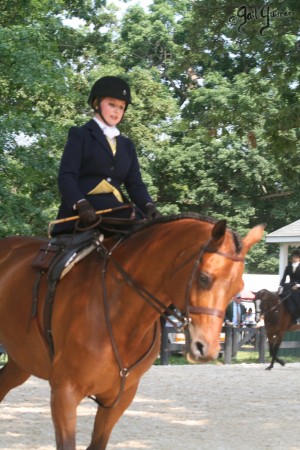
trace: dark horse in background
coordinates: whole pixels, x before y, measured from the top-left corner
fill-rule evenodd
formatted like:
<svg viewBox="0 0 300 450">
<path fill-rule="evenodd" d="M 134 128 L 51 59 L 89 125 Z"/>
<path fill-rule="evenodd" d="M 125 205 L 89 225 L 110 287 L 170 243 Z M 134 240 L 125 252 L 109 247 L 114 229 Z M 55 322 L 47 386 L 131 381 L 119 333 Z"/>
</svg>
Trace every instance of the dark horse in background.
<svg viewBox="0 0 300 450">
<path fill-rule="evenodd" d="M 264 228 L 258 224 L 242 239 L 226 227 L 226 220 L 218 221 L 193 214 L 159 218 L 122 239 L 108 238 L 77 264 L 58 282 L 53 303 L 51 329 L 53 352 L 49 351 L 43 322 L 47 285 L 47 276 L 42 277 L 39 290 L 36 317 L 32 317 L 33 293 L 36 277 L 32 261 L 45 240 L 29 237 L 13 237 L 0 240 L 0 342 L 4 345 L 8 355 L 8 362 L 0 371 L 0 402 L 10 390 L 23 383 L 32 375 L 49 381 L 51 392 L 51 409 L 56 438 L 56 448 L 60 450 L 76 450 L 76 410 L 82 399 L 91 396 L 98 404 L 91 441 L 87 450 L 105 450 L 112 428 L 133 400 L 141 377 L 151 366 L 157 357 L 160 347 L 160 317 L 172 303 L 185 316 L 189 334 L 187 356 L 189 361 L 199 363 L 217 359 L 220 350 L 219 337 L 226 308 L 232 296 L 243 288 L 244 259 L 249 249 L 262 239 Z M 203 395 L 203 388 L 199 379 L 199 395 Z"/>
<path fill-rule="evenodd" d="M 300 329 L 299 325 L 294 324 L 294 319 L 286 306 L 285 302 L 290 294 L 288 292 L 280 296 L 277 293 L 271 292 L 265 289 L 263 289 L 255 293 L 256 312 L 264 316 L 265 325 L 269 346 L 269 351 L 271 359 L 271 364 L 265 369 L 270 371 L 273 367 L 275 362 L 277 362 L 283 366 L 285 364 L 284 360 L 277 356 L 285 331 L 295 331 Z"/>
</svg>

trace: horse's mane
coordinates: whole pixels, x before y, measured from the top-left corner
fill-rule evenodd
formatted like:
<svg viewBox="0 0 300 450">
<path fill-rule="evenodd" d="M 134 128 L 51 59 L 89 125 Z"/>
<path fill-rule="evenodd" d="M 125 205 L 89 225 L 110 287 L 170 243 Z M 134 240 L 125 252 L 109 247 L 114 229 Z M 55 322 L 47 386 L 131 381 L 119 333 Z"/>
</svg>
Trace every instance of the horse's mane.
<svg viewBox="0 0 300 450">
<path fill-rule="evenodd" d="M 138 228 L 129 233 L 127 237 L 147 228 L 151 227 L 157 224 L 163 223 L 167 223 L 181 220 L 186 219 L 191 219 L 209 223 L 214 224 L 219 220 L 208 216 L 203 215 L 193 212 L 186 212 L 188 213 L 183 213 L 171 215 L 167 215 L 159 217 L 148 222 L 142 225 Z M 238 234 L 229 228 L 228 229 L 232 235 L 236 250 L 239 254 L 242 248 L 242 243 L 241 239 Z"/>
<path fill-rule="evenodd" d="M 142 226 L 142 228 L 146 228 L 153 225 L 157 223 L 163 223 L 175 221 L 185 219 L 192 219 L 202 221 L 202 222 L 215 223 L 217 222 L 217 220 L 211 217 L 198 214 L 199 213 L 191 212 L 186 212 L 188 213 L 184 213 L 169 215 L 164 215 L 157 218 L 153 220 L 149 221 Z"/>
</svg>

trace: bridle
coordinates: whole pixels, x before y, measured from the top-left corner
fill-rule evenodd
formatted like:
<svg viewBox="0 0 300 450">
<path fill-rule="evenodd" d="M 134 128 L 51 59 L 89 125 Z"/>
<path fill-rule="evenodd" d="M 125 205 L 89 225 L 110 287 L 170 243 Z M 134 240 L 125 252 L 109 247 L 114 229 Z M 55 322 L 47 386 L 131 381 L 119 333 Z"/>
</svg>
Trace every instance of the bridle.
<svg viewBox="0 0 300 450">
<path fill-rule="evenodd" d="M 104 258 L 104 267 L 102 273 L 104 276 L 104 282 L 107 266 L 109 260 L 114 265 L 123 278 L 126 283 L 145 301 L 164 318 L 172 323 L 172 325 L 180 331 L 188 326 L 191 321 L 190 318 L 190 314 L 202 314 L 211 315 L 223 318 L 224 313 L 218 309 L 201 306 L 191 306 L 190 301 L 191 291 L 196 273 L 205 253 L 213 253 L 236 262 L 244 262 L 244 257 L 214 249 L 211 245 L 213 239 L 211 237 L 200 249 L 180 265 L 180 270 L 188 264 L 191 260 L 195 258 L 191 275 L 187 286 L 185 300 L 185 311 L 177 313 L 176 311 L 171 310 L 153 294 L 137 282 L 122 266 L 112 255 L 115 250 L 123 240 L 121 238 L 109 252 L 102 243 L 97 250 L 101 253 Z M 181 325 L 179 327 L 169 319 L 169 314 L 174 315 Z"/>
<path fill-rule="evenodd" d="M 211 308 L 202 306 L 191 306 L 190 301 L 191 291 L 194 280 L 196 273 L 205 253 L 212 253 L 217 254 L 231 260 L 235 262 L 244 262 L 244 257 L 214 249 L 213 247 L 209 247 L 212 241 L 211 237 L 201 248 L 197 259 L 195 260 L 191 276 L 187 287 L 185 305 L 185 309 L 189 318 L 189 314 L 203 314 L 215 316 L 223 319 L 225 313 L 215 308 Z"/>
<path fill-rule="evenodd" d="M 112 255 L 115 250 L 124 239 L 122 238 L 108 251 L 101 241 L 97 249 L 103 258 L 103 265 L 101 273 L 102 277 L 103 299 L 106 324 L 116 360 L 118 364 L 121 381 L 119 392 L 112 404 L 106 405 L 101 402 L 95 397 L 88 396 L 100 406 L 107 409 L 113 408 L 119 401 L 124 390 L 126 378 L 133 369 L 143 361 L 144 361 L 154 348 L 158 333 L 158 327 L 156 321 L 155 331 L 153 339 L 149 349 L 133 364 L 129 367 L 125 367 L 122 362 L 112 329 L 109 312 L 109 306 L 106 282 L 106 278 L 108 262 L 111 262 L 122 276 L 124 280 L 136 293 L 164 318 L 170 322 L 179 331 L 186 331 L 191 321 L 190 314 L 203 314 L 215 316 L 223 319 L 224 313 L 217 309 L 199 306 L 195 307 L 190 305 L 191 290 L 197 270 L 202 261 L 203 257 L 206 253 L 214 253 L 231 260 L 235 262 L 244 262 L 244 257 L 220 251 L 215 249 L 210 245 L 213 239 L 209 239 L 200 249 L 185 261 L 176 271 L 180 270 L 188 264 L 192 259 L 196 258 L 194 262 L 192 272 L 186 289 L 185 308 L 185 312 L 171 310 L 153 294 L 137 282 Z M 168 314 L 172 314 L 180 323 L 180 327 L 169 318 Z"/>
</svg>

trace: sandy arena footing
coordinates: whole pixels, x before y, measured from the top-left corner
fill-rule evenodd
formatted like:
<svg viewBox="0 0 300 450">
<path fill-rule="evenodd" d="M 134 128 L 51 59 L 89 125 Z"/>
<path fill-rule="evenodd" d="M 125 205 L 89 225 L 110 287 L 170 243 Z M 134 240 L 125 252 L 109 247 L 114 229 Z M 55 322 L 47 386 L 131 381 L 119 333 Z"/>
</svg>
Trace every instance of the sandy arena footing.
<svg viewBox="0 0 300 450">
<path fill-rule="evenodd" d="M 142 449 L 148 450 L 246 450 L 255 448 L 255 450 L 300 450 L 300 363 L 294 363 L 281 367 L 277 365 L 271 372 L 264 370 L 268 366 L 259 364 L 182 366 L 153 366 L 147 374 L 143 377 L 134 401 L 113 430 L 107 449 L 130 450 Z M 0 406 L 0 450 L 55 450 L 54 435 L 49 402 L 50 392 L 48 383 L 33 377 L 22 386 L 10 392 Z M 82 402 L 78 409 L 77 450 L 85 450 L 89 443 L 96 407 L 92 401 L 87 399 Z"/>
</svg>

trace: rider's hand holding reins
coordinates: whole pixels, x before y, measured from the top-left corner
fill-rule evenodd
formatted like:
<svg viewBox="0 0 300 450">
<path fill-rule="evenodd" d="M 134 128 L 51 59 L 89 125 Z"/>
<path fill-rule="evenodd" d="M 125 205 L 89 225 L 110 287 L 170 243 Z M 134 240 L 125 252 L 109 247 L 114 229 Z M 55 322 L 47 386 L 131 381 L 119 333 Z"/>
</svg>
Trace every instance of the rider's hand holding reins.
<svg viewBox="0 0 300 450">
<path fill-rule="evenodd" d="M 147 203 L 146 208 L 146 215 L 147 219 L 152 220 L 162 216 L 162 214 L 157 210 L 156 206 L 152 203 Z"/>
<path fill-rule="evenodd" d="M 78 212 L 80 219 L 85 226 L 89 226 L 97 222 L 98 218 L 96 214 L 96 212 L 92 205 L 86 200 L 85 199 L 78 201 L 76 204 L 76 208 Z"/>
</svg>

